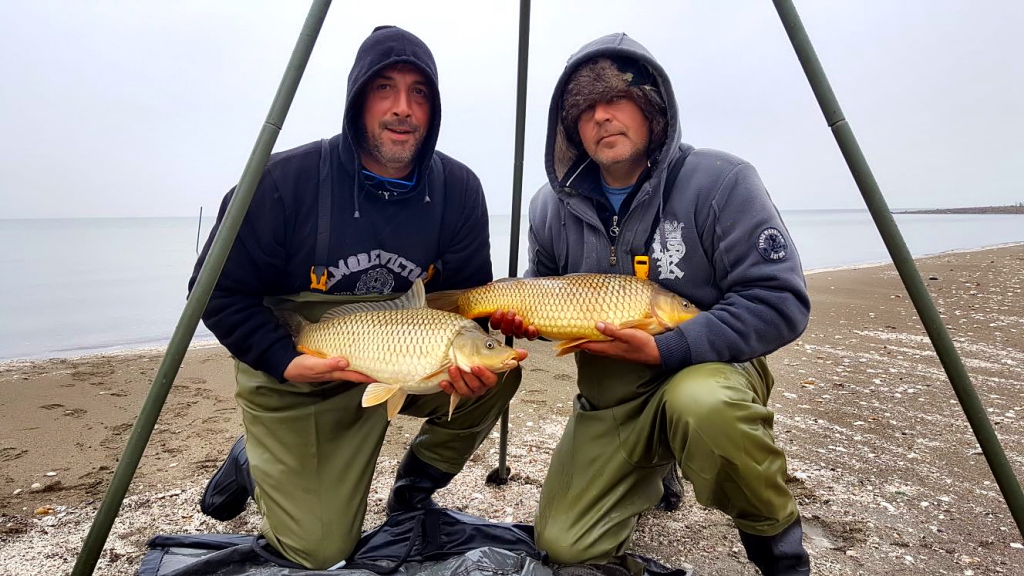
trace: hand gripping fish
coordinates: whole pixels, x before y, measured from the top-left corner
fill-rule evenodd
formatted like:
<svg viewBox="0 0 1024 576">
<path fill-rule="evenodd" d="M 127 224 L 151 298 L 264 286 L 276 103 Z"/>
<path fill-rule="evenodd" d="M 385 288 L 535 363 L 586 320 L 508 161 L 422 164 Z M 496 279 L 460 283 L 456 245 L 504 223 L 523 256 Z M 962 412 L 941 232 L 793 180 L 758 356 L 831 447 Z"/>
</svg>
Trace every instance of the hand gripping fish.
<svg viewBox="0 0 1024 576">
<path fill-rule="evenodd" d="M 518 365 L 517 352 L 489 335 L 476 323 L 457 314 L 425 307 L 425 294 L 422 280 L 417 280 L 409 292 L 397 299 L 380 302 L 346 304 L 328 311 L 314 324 L 295 312 L 279 310 L 275 312 L 292 334 L 298 351 L 322 358 L 343 357 L 349 362 L 349 369 L 363 373 L 377 380 L 368 386 L 362 397 L 362 406 L 367 407 L 386 402 L 389 421 L 398 413 L 408 394 L 430 394 L 442 390 L 437 384 L 448 379 L 447 369 L 452 365 L 468 372 L 472 366 L 480 366 L 497 373 L 508 371 Z M 452 393 L 450 402 L 449 420 L 460 399 L 458 393 Z"/>
<path fill-rule="evenodd" d="M 524 325 L 534 325 L 542 337 L 559 341 L 555 346 L 556 355 L 561 356 L 578 350 L 581 343 L 610 340 L 595 329 L 596 322 L 605 322 L 621 328 L 637 328 L 654 335 L 665 332 L 697 315 L 700 311 L 690 302 L 650 281 L 626 275 L 583 273 L 561 276 L 526 278 L 506 278 L 477 288 L 432 293 L 426 297 L 430 308 L 454 312 L 469 318 L 487 317 L 499 310 L 514 310 L 523 320 Z"/>
</svg>

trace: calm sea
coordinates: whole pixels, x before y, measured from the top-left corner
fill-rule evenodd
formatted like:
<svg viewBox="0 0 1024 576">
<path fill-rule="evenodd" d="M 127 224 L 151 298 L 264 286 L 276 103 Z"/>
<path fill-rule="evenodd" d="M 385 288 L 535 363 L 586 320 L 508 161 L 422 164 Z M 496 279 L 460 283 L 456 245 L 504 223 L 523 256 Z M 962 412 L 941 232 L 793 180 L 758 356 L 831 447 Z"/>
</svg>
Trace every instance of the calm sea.
<svg viewBox="0 0 1024 576">
<path fill-rule="evenodd" d="M 168 341 L 184 306 L 187 284 L 196 256 L 197 218 L 133 218 L 129 219 L 62 219 L 0 220 L 0 360 L 78 355 L 95 352 L 163 345 Z M 783 216 L 807 270 L 889 261 L 889 256 L 866 210 L 784 211 Z M 895 218 L 914 256 L 1024 241 L 1024 215 L 899 215 Z M 491 221 L 491 250 L 495 278 L 508 276 L 511 216 L 494 216 Z M 521 275 L 526 265 L 526 219 L 521 223 L 518 268 Z M 212 340 L 212 336 L 200 323 L 195 340 Z M 204 242 L 213 220 L 205 217 L 201 237 Z"/>
</svg>

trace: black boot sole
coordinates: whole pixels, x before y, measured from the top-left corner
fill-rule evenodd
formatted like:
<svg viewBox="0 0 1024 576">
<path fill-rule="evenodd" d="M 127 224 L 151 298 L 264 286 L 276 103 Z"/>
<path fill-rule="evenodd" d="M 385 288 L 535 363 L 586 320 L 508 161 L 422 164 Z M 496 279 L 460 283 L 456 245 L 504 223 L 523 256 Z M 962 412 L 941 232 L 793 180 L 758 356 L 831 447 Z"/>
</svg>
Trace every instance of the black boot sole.
<svg viewBox="0 0 1024 576">
<path fill-rule="evenodd" d="M 238 477 L 240 468 L 247 468 L 248 460 L 244 450 L 245 444 L 244 436 L 240 436 L 232 447 L 228 456 L 215 473 L 207 485 L 200 502 L 201 511 L 208 516 L 221 521 L 227 521 L 236 518 L 244 511 L 250 495 L 244 480 Z"/>
</svg>

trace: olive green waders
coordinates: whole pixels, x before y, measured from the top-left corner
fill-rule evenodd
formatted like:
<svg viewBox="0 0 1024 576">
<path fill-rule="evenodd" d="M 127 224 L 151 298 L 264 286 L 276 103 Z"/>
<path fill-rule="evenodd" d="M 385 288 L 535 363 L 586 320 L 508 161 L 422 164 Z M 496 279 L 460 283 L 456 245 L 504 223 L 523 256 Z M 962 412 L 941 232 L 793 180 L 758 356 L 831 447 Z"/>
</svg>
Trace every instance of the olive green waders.
<svg viewBox="0 0 1024 576">
<path fill-rule="evenodd" d="M 655 368 L 580 352 L 576 354 L 579 391 L 572 415 L 554 452 L 542 491 L 536 522 L 537 545 L 556 563 L 608 562 L 626 553 L 639 514 L 657 504 L 662 493 L 662 480 L 668 467 L 678 462 L 685 478 L 692 483 L 696 500 L 703 505 L 718 508 L 731 517 L 740 530 L 759 535 L 773 535 L 783 530 L 799 516 L 795 502 L 785 483 L 787 461 L 772 437 L 773 413 L 766 407 L 774 380 L 763 358 L 741 364 L 711 363 L 694 365 L 674 374 L 660 374 Z"/>
<path fill-rule="evenodd" d="M 364 408 L 360 400 L 367 385 L 346 382 L 312 383 L 281 382 L 236 360 L 236 398 L 242 410 L 250 470 L 256 486 L 254 498 L 263 517 L 262 531 L 268 542 L 290 560 L 313 569 L 327 569 L 348 556 L 360 536 L 372 477 L 388 424 L 385 404 Z M 448 422 L 449 395 L 442 393 L 408 397 L 400 414 L 427 419 L 409 447 L 424 461 L 444 471 L 457 474 L 489 433 L 519 386 L 521 370 L 509 371 L 494 389 L 478 398 L 462 400 Z M 305 294 L 266 301 L 269 306 L 295 310 L 313 321 L 336 305 L 369 299 Z"/>
</svg>

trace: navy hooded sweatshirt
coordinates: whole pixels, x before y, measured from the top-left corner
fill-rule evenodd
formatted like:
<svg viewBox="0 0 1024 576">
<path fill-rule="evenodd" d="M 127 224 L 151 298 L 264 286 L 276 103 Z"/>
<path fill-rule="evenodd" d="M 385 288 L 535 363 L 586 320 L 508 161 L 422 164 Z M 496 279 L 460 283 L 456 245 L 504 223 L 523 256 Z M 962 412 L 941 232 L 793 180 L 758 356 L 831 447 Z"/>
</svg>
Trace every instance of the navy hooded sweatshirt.
<svg viewBox="0 0 1024 576">
<path fill-rule="evenodd" d="M 204 323 L 233 356 L 283 382 L 285 369 L 298 354 L 291 336 L 264 303 L 264 298 L 311 291 L 311 266 L 327 266 L 326 294 L 367 296 L 405 293 L 433 264 L 435 271 L 425 283 L 427 292 L 479 286 L 492 280 L 487 211 L 482 185 L 476 175 L 463 164 L 435 150 L 441 116 L 436 67 L 432 54 L 422 40 L 398 27 L 377 27 L 360 47 L 349 76 L 343 131 L 329 140 L 331 180 L 330 240 L 325 263 L 315 261 L 322 142 L 315 142 L 271 156 L 203 316 Z M 432 91 L 430 122 L 417 159 L 416 184 L 407 192 L 378 191 L 363 180 L 357 147 L 363 138 L 362 107 L 364 86 L 385 68 L 398 64 L 414 64 L 426 77 Z M 196 264 L 188 286 L 191 291 L 232 195 L 233 188 L 222 201 L 216 224 Z M 431 173 L 433 155 L 437 155 L 443 168 L 444 189 L 434 189 L 441 180 Z"/>
</svg>

